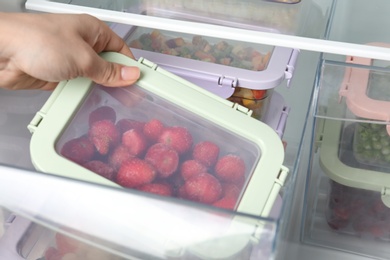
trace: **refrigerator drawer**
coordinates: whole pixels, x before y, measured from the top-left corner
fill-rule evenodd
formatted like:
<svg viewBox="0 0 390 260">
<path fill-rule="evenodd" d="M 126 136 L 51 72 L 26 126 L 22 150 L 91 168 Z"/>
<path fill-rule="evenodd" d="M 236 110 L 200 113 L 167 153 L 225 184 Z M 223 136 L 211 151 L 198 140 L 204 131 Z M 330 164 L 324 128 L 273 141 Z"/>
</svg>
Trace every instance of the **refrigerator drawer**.
<svg viewBox="0 0 390 260">
<path fill-rule="evenodd" d="M 382 90 L 389 74 L 386 62 L 355 58 L 347 57 L 348 62 L 322 61 L 319 68 L 312 115 L 305 131 L 307 135 L 306 141 L 310 151 L 307 165 L 301 165 L 303 171 L 308 173 L 303 214 L 304 220 L 301 237 L 305 243 L 372 257 L 382 259 L 387 259 L 389 254 L 388 245 L 390 234 L 388 224 L 390 216 L 390 210 L 387 191 L 390 184 L 390 178 L 387 160 L 389 134 L 386 129 L 388 122 L 385 117 L 386 113 L 381 113 L 381 109 L 387 105 L 386 93 Z M 374 106 L 363 102 L 353 103 L 361 98 L 374 102 L 383 104 Z"/>
</svg>

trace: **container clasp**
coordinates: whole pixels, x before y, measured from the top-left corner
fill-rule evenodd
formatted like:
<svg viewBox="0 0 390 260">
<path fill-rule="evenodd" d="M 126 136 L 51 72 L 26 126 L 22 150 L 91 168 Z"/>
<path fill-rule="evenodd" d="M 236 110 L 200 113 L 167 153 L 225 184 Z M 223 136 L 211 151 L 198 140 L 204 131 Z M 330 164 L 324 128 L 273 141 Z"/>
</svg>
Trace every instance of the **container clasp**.
<svg viewBox="0 0 390 260">
<path fill-rule="evenodd" d="M 384 187 L 382 188 L 381 197 L 382 201 L 386 206 L 390 208 L 390 189 L 386 187 Z"/>
</svg>

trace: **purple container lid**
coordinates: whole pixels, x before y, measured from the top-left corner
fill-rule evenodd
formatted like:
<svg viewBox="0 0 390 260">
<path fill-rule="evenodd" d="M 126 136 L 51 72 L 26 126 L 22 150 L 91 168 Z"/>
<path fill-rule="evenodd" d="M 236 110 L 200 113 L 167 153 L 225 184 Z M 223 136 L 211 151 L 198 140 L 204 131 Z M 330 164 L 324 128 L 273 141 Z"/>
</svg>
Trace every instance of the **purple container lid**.
<svg viewBox="0 0 390 260">
<path fill-rule="evenodd" d="M 186 58 L 133 48 L 130 48 L 136 59 L 142 57 L 151 61 L 157 64 L 161 67 L 207 90 L 224 98 L 230 97 L 233 93 L 236 86 L 251 89 L 271 89 L 281 84 L 286 78 L 288 86 L 292 77 L 299 52 L 299 50 L 277 46 L 273 48 L 270 59 L 266 68 L 261 71 L 256 71 L 196 60 Z M 125 39 L 129 38 L 136 28 L 127 25 L 115 24 L 112 28 L 119 36 Z"/>
</svg>

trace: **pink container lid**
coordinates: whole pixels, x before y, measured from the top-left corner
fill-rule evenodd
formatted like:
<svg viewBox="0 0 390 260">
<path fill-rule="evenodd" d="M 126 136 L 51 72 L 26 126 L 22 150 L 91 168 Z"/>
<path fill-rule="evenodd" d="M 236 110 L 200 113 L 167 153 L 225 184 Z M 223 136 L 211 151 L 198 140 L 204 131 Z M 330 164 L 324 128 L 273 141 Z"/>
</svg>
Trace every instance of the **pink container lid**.
<svg viewBox="0 0 390 260">
<path fill-rule="evenodd" d="M 340 98 L 345 97 L 347 105 L 350 111 L 354 113 L 356 116 L 369 119 L 385 121 L 386 122 L 390 122 L 390 102 L 388 101 L 374 99 L 368 96 L 367 97 L 369 83 L 370 73 L 372 71 L 366 68 L 350 67 L 346 69 L 344 78 L 339 93 Z M 368 58 L 354 57 L 349 56 L 347 59 L 347 63 L 357 64 L 361 65 L 370 66 L 372 65 L 373 60 Z M 367 45 L 370 45 L 390 48 L 390 44 L 374 42 Z M 387 131 L 390 136 L 390 125 L 387 125 Z"/>
</svg>

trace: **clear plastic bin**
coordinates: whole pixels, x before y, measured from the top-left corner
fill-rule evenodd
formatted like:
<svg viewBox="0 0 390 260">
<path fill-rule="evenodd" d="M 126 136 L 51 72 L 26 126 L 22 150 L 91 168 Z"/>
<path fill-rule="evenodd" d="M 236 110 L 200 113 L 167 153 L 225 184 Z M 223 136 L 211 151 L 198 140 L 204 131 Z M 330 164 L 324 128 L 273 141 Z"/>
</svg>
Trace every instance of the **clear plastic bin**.
<svg viewBox="0 0 390 260">
<path fill-rule="evenodd" d="M 125 25 L 115 24 L 113 28 L 118 34 L 126 40 L 136 58 L 143 57 L 153 61 L 162 67 L 200 86 L 213 93 L 253 110 L 253 117 L 262 120 L 268 108 L 273 89 L 285 80 L 290 81 L 293 75 L 295 63 L 299 52 L 293 49 L 276 47 L 257 44 L 250 44 L 236 41 L 232 41 L 197 35 L 185 34 L 137 27 L 131 28 Z"/>
<path fill-rule="evenodd" d="M 1 175 L 6 184 L 0 190 L 0 204 L 14 212 L 7 231 L 0 240 L 0 259 L 38 259 L 51 256 L 74 257 L 70 259 L 100 259 L 104 260 L 137 258 L 142 259 L 234 259 L 263 258 L 268 259 L 272 257 L 278 222 L 269 218 L 263 218 L 203 205 L 195 207 L 191 203 L 160 198 L 135 191 L 114 188 L 46 174 L 2 167 L 2 171 L 10 174 Z M 35 194 L 24 198 L 20 193 Z M 28 186 L 32 181 L 36 184 Z"/>
<path fill-rule="evenodd" d="M 161 196 L 166 196 L 257 215 L 268 216 L 281 187 L 278 179 L 287 177 L 288 170 L 282 164 L 284 151 L 282 142 L 274 130 L 265 124 L 250 117 L 251 111 L 230 102 L 188 82 L 164 70 L 156 69 L 154 64 L 146 60 L 137 61 L 109 53 L 106 58 L 140 67 L 142 75 L 137 84 L 124 88 L 109 88 L 97 85 L 85 79 L 61 83 L 41 110 L 32 121 L 28 128 L 32 131 L 31 155 L 34 166 L 41 171 L 113 186 L 128 188 Z M 68 108 L 67 112 L 62 109 L 64 103 Z"/>
<path fill-rule="evenodd" d="M 389 137 L 387 129 L 388 122 L 386 108 L 387 98 L 375 99 L 372 89 L 382 89 L 377 84 L 382 81 L 376 76 L 380 75 L 385 76 L 390 74 L 386 62 L 373 60 L 361 59 L 357 57 L 348 57 L 346 63 L 327 60 L 323 60 L 320 66 L 314 101 L 314 114 L 310 119 L 306 130 L 308 146 L 306 153 L 309 164 L 301 166 L 308 174 L 305 198 L 304 213 L 305 218 L 302 233 L 304 243 L 350 252 L 380 259 L 386 259 L 390 253 L 387 246 L 390 236 L 388 225 L 390 209 L 388 190 L 390 186 L 389 170 L 386 164 L 386 141 Z"/>
</svg>

